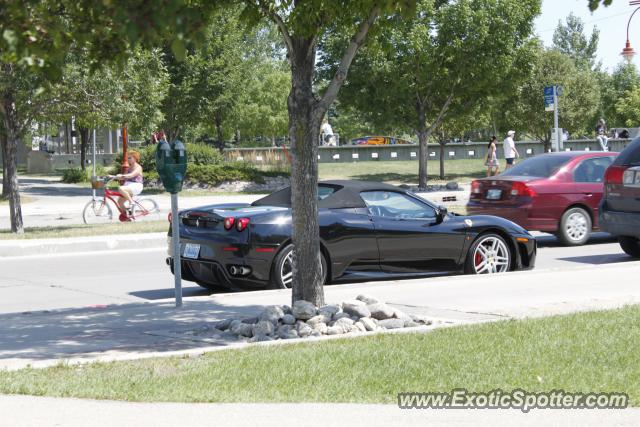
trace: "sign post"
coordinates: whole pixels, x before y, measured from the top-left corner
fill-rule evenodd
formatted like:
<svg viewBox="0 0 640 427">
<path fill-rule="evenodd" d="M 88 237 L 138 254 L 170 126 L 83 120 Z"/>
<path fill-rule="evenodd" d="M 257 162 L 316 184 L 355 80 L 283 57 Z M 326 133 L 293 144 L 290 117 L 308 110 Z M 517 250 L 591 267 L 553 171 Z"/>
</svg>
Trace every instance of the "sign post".
<svg viewBox="0 0 640 427">
<path fill-rule="evenodd" d="M 561 130 L 558 124 L 559 121 L 558 116 L 558 97 L 562 95 L 562 88 L 557 85 L 551 86 L 545 86 L 544 91 L 544 99 L 545 111 L 554 111 L 554 120 L 553 137 L 552 139 L 555 151 L 559 152 L 561 150 L 562 140 Z"/>
</svg>

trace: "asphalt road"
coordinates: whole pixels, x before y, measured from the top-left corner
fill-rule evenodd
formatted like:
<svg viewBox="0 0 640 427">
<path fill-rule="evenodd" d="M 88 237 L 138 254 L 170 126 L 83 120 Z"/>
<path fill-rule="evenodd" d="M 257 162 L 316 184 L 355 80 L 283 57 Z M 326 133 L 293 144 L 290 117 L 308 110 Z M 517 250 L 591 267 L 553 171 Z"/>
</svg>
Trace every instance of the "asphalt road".
<svg viewBox="0 0 640 427">
<path fill-rule="evenodd" d="M 80 307 L 157 301 L 174 297 L 174 279 L 165 263 L 166 252 L 164 248 L 157 249 L 108 251 L 39 256 L 17 257 L 0 260 L 0 313 L 10 313 Z M 640 273 L 640 263 L 625 255 L 617 244 L 606 234 L 598 233 L 589 244 L 581 247 L 564 247 L 559 245 L 553 236 L 539 234 L 539 250 L 535 271 L 518 273 L 525 276 L 533 272 L 579 270 L 603 266 L 616 267 L 637 266 Z M 183 295 L 185 299 L 211 294 L 192 282 L 183 281 Z M 444 279 L 438 276 L 411 280 L 419 280 L 427 284 L 440 283 Z M 408 281 L 400 279 L 399 284 Z"/>
</svg>

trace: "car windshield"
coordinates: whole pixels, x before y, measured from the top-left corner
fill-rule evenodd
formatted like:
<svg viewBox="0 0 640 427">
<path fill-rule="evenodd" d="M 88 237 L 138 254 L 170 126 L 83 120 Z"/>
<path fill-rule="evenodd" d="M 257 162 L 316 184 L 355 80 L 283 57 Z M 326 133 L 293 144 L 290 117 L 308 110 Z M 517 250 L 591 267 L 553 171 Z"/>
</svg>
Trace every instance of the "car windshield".
<svg viewBox="0 0 640 427">
<path fill-rule="evenodd" d="M 554 174 L 572 158 L 572 156 L 554 155 L 543 155 L 527 159 L 517 164 L 499 175 L 504 176 L 523 176 L 544 177 L 548 178 Z"/>
</svg>

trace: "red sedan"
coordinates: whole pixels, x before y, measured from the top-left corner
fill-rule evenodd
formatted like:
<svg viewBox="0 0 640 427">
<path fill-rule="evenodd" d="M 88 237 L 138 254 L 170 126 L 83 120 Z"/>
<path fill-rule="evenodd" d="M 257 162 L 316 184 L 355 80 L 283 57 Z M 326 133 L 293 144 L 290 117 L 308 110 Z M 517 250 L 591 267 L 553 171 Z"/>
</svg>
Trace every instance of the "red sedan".
<svg viewBox="0 0 640 427">
<path fill-rule="evenodd" d="M 467 209 L 469 215 L 485 214 L 499 216 L 510 220 L 530 231 L 541 231 L 556 234 L 560 241 L 566 245 L 581 245 L 587 241 L 592 230 L 598 229 L 598 206 L 603 194 L 604 172 L 619 153 L 607 152 L 560 152 L 543 154 L 524 160 L 497 176 L 472 181 L 470 198 Z"/>
</svg>

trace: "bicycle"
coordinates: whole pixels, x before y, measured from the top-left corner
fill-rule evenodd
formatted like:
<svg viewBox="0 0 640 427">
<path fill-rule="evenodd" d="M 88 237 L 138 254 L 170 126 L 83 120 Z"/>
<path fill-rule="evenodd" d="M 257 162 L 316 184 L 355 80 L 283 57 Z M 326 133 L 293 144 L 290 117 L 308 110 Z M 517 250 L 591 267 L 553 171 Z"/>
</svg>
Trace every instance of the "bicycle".
<svg viewBox="0 0 640 427">
<path fill-rule="evenodd" d="M 87 204 L 83 210 L 83 220 L 85 224 L 107 223 L 113 221 L 114 217 L 114 212 L 111 205 L 115 205 L 117 209 L 120 213 L 118 219 L 122 222 L 135 221 L 144 219 L 149 220 L 160 220 L 160 210 L 156 201 L 150 198 L 142 196 L 134 196 L 130 211 L 126 209 L 122 209 L 115 198 L 123 197 L 119 191 L 107 188 L 107 183 L 116 178 L 113 176 L 105 176 L 103 177 L 94 177 L 91 182 L 93 190 L 104 189 L 102 198 L 94 197 Z"/>
</svg>

